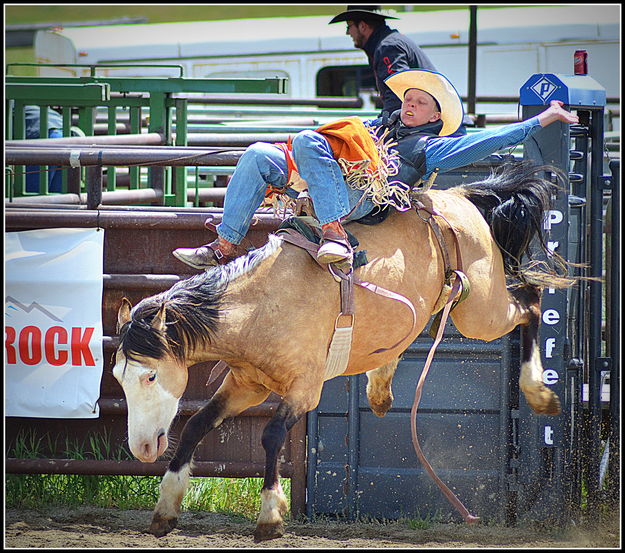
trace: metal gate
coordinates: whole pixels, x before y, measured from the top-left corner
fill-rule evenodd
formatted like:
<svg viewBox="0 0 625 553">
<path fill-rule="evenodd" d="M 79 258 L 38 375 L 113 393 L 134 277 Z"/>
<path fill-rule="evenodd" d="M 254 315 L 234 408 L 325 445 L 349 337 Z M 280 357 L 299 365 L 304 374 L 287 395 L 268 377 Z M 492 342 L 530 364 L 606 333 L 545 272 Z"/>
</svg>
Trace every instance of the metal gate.
<svg viewBox="0 0 625 553">
<path fill-rule="evenodd" d="M 409 419 L 415 388 L 432 341 L 424 334 L 409 347 L 399 365 L 393 380 L 394 404 L 384 418 L 377 418 L 370 410 L 365 391 L 366 375 L 336 378 L 326 384 L 319 407 L 308 418 L 308 514 L 337 514 L 353 519 L 362 516 L 393 519 L 438 516 L 446 518 L 451 509 L 443 495 L 416 459 L 411 440 Z M 518 332 L 489 343 L 463 338 L 448 324 L 445 333 L 445 343 L 437 350 L 420 404 L 417 426 L 423 451 L 441 479 L 459 496 L 471 512 L 492 520 L 505 521 L 506 512 L 502 508 L 508 493 L 510 408 L 509 371 L 518 361 Z"/>
<path fill-rule="evenodd" d="M 601 344 L 602 283 L 593 279 L 568 290 L 546 289 L 543 297 L 540 342 L 546 385 L 554 389 L 562 401 L 562 414 L 556 417 L 535 416 L 518 392 L 519 330 L 489 344 L 461 338 L 450 324 L 435 357 L 416 422 L 424 452 L 442 480 L 460 497 L 469 511 L 485 520 L 513 522 L 524 519 L 568 521 L 581 504 L 583 470 L 588 484 L 588 505 L 596 504 L 600 496 L 601 410 L 601 376 L 609 372 L 612 386 L 619 379 L 614 340 L 609 351 Z M 451 506 L 418 463 L 410 438 L 410 413 L 414 392 L 431 341 L 424 333 L 410 346 L 399 364 L 393 384 L 395 400 L 388 414 L 380 420 L 370 412 L 365 392 L 366 377 L 362 375 L 336 379 L 325 386 L 320 405 L 308 419 L 308 515 L 368 516 L 385 518 L 416 517 L 457 518 Z M 616 184 L 618 176 L 603 177 L 603 113 L 606 91 L 588 76 L 533 75 L 522 88 L 523 120 L 542 112 L 552 98 L 579 112 L 580 125 L 553 124 L 524 145 L 524 156 L 538 163 L 549 163 L 565 171 L 570 189 L 559 195 L 553 210 L 545 216 L 545 225 L 551 248 L 571 261 L 590 264 L 578 276 L 602 276 L 603 197 L 610 182 Z M 612 467 L 618 466 L 618 394 L 612 395 L 611 439 Z M 443 187 L 479 179 L 480 175 L 462 171 L 447 174 L 436 183 Z M 618 315 L 611 319 L 611 330 L 618 326 Z M 609 263 L 618 268 L 616 253 Z M 611 299 L 614 305 L 618 291 L 615 287 Z M 589 397 L 586 404 L 582 392 L 587 388 Z M 618 236 L 612 233 L 612 249 Z M 613 486 L 618 490 L 618 474 Z"/>
<path fill-rule="evenodd" d="M 104 286 L 102 309 L 104 367 L 99 401 L 100 415 L 97 419 L 41 419 L 14 417 L 7 418 L 5 426 L 7 451 L 11 449 L 20 431 L 29 430 L 42 440 L 44 459 L 6 459 L 6 472 L 12 473 L 108 474 L 163 475 L 168 461 L 162 460 L 147 464 L 134 460 L 120 460 L 116 458 L 72 460 L 62 458 L 61 452 L 66 441 L 83 440 L 93 434 L 108 435 L 113 453 L 127 442 L 127 407 L 122 388 L 112 376 L 112 358 L 117 345 L 115 332 L 118 309 L 124 296 L 134 304 L 144 297 L 167 289 L 180 279 L 190 276 L 170 252 L 181 244 L 201 244 L 208 234 L 204 227 L 206 211 L 193 208 L 161 211 L 110 209 L 88 210 L 40 208 L 17 208 L 6 213 L 6 229 L 12 231 L 40 228 L 71 227 L 103 228 L 105 233 L 104 252 Z M 272 394 L 266 402 L 224 422 L 220 429 L 208 435 L 197 448 L 194 457 L 194 476 L 262 477 L 264 473 L 265 453 L 261 445 L 262 430 L 277 408 L 280 399 Z M 282 476 L 291 479 L 291 509 L 296 514 L 303 512 L 305 499 L 305 422 L 301 421 L 291 430 L 283 451 Z M 172 436 L 178 436 L 187 420 L 213 395 L 221 380 L 206 386 L 211 362 L 190 367 L 188 384 L 180 403 L 180 412 L 171 429 Z M 265 241 L 267 232 L 276 228 L 278 221 L 271 216 L 260 217 L 249 237 L 253 244 L 260 245 Z M 216 221 L 221 214 L 215 213 Z"/>
</svg>

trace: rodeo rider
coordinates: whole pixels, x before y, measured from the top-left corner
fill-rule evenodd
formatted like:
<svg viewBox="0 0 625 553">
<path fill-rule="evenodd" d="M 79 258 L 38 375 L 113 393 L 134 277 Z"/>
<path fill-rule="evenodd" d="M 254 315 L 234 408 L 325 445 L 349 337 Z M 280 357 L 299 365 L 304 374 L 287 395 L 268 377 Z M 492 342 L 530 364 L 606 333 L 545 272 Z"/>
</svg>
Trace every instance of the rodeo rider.
<svg viewBox="0 0 625 553">
<path fill-rule="evenodd" d="M 239 245 L 247 232 L 255 212 L 263 204 L 267 191 L 282 193 L 282 198 L 295 198 L 306 185 L 323 233 L 316 259 L 321 263 L 350 263 L 353 253 L 342 223 L 373 216 L 381 220 L 390 209 L 410 209 L 408 191 L 428 178 L 436 170 L 444 172 L 478 161 L 499 150 L 516 145 L 553 122 L 578 123 L 577 116 L 563 109 L 561 102 L 555 101 L 542 113 L 525 121 L 465 135 L 454 136 L 463 119 L 463 106 L 457 91 L 444 75 L 433 71 L 410 69 L 391 74 L 384 82 L 401 102 L 401 109 L 364 124 L 357 116 L 327 124 L 313 131 L 307 130 L 297 133 L 289 144 L 254 143 L 241 157 L 227 187 L 222 222 L 216 227 L 218 239 L 197 248 L 178 248 L 173 253 L 178 259 L 195 268 L 202 269 L 229 261 L 245 252 Z"/>
</svg>

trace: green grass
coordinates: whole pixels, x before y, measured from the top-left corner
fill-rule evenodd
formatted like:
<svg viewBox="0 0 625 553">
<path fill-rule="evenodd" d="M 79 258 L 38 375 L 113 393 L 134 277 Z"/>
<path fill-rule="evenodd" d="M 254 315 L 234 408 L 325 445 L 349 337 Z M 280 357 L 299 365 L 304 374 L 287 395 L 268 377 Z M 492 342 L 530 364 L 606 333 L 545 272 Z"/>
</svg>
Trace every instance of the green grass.
<svg viewBox="0 0 625 553">
<path fill-rule="evenodd" d="M 416 517 L 412 518 L 406 519 L 406 524 L 410 529 L 415 530 L 426 530 L 431 528 L 433 524 L 442 522 L 443 519 L 440 510 L 437 510 L 434 515 L 430 514 L 423 516 L 418 513 Z"/>
<path fill-rule="evenodd" d="M 153 509 L 158 499 L 161 477 L 149 476 L 116 476 L 24 474 L 5 474 L 5 508 L 40 508 L 46 506 L 62 506 L 75 507 L 86 505 L 123 509 Z M 191 477 L 189 487 L 182 503 L 183 510 L 216 512 L 253 519 L 257 516 L 260 505 L 261 478 L 221 478 Z M 60 456 L 69 459 L 108 459 L 119 460 L 132 458 L 125 447 L 112 448 L 109 436 L 94 434 L 82 442 L 67 441 Z M 56 444 L 29 431 L 19 435 L 13 448 L 8 452 L 7 456 L 17 458 L 45 458 L 45 451 L 55 450 Z M 290 479 L 280 479 L 286 497 L 290 499 Z"/>
</svg>

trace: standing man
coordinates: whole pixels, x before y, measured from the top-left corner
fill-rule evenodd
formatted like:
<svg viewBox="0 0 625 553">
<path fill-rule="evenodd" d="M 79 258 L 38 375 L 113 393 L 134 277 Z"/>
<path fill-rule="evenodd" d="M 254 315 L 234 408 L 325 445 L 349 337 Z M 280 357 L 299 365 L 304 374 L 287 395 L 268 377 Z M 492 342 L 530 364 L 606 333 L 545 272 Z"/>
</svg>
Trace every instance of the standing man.
<svg viewBox="0 0 625 553">
<path fill-rule="evenodd" d="M 369 64 L 374 74 L 377 88 L 383 103 L 381 116 L 385 111 L 387 116 L 401 108 L 401 101 L 383 81 L 390 75 L 408 69 L 425 69 L 433 71 L 437 70 L 426 54 L 415 42 L 386 25 L 386 19 L 399 19 L 382 12 L 381 7 L 372 5 L 362 6 L 347 6 L 347 11 L 340 13 L 331 20 L 330 24 L 346 21 L 347 27 L 346 33 L 350 35 L 356 48 L 362 48 L 368 56 Z"/>
</svg>

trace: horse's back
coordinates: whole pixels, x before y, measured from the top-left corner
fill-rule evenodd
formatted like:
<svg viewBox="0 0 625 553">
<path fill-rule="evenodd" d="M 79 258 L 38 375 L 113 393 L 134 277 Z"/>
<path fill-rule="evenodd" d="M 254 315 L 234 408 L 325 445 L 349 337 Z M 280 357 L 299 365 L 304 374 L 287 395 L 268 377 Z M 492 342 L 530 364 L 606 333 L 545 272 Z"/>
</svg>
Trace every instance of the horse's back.
<svg viewBox="0 0 625 553">
<path fill-rule="evenodd" d="M 438 242 L 423 215 L 411 210 L 403 213 L 394 212 L 382 223 L 372 226 L 350 223 L 348 228 L 359 240 L 361 249 L 366 251 L 368 263 L 354 271 L 358 278 L 407 298 L 415 308 L 416 321 L 407 305 L 356 286 L 353 291 L 355 312 L 351 353 L 346 375 L 375 369 L 396 359 L 426 326 L 434 311 L 443 290 L 445 269 Z M 283 243 L 278 252 L 255 269 L 250 284 L 242 287 L 240 301 L 248 305 L 241 313 L 255 321 L 253 334 L 247 333 L 244 347 L 249 364 L 267 366 L 267 356 L 281 375 L 303 365 L 314 371 L 322 370 L 341 307 L 339 286 L 326 269 L 322 269 L 303 249 Z M 457 231 L 464 270 L 471 283 L 471 295 L 452 312 L 452 318 L 461 333 L 470 337 L 489 339 L 502 335 L 497 321 L 508 316 L 509 301 L 501 255 L 479 210 L 460 194 L 452 191 L 431 191 L 423 196 L 423 202 L 436 208 Z M 452 263 L 455 268 L 456 250 L 452 233 L 444 221 L 440 221 Z M 380 353 L 372 353 L 400 342 L 398 346 Z M 232 328 L 242 328 L 244 320 L 234 324 Z"/>
</svg>

